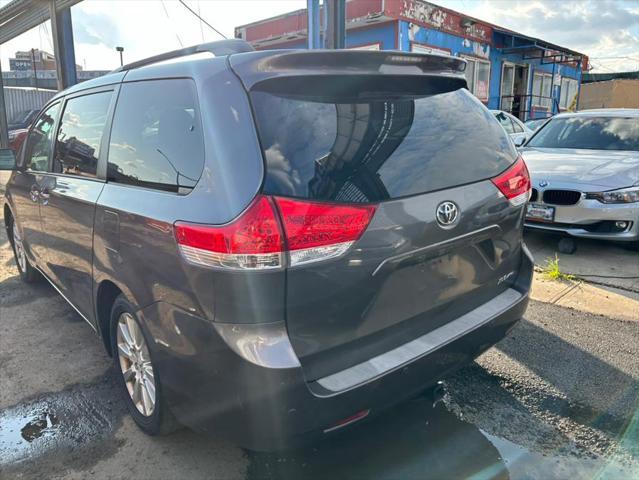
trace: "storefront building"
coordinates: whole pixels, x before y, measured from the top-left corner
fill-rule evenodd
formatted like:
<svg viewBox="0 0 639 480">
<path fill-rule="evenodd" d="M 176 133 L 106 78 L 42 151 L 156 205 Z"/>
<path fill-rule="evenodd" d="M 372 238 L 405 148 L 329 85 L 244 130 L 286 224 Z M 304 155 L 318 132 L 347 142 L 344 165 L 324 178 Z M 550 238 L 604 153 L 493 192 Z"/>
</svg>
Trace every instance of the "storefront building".
<svg viewBox="0 0 639 480">
<path fill-rule="evenodd" d="M 582 73 L 588 69 L 588 58 L 583 54 L 485 22 L 421 0 L 351 0 L 346 3 L 346 48 L 431 53 L 462 57 L 468 61 L 466 73 L 469 90 L 490 108 L 509 111 L 523 120 L 544 117 L 573 108 L 577 105 Z M 258 49 L 287 48 L 307 48 L 307 10 L 299 10 L 235 28 L 235 36 L 249 41 Z"/>
</svg>

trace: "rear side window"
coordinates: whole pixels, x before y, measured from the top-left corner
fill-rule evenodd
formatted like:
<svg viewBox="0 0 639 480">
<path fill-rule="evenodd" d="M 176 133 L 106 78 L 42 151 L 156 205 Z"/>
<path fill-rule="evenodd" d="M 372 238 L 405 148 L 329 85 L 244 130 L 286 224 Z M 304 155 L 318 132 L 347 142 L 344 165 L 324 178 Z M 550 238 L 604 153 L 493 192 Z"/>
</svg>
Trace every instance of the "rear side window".
<svg viewBox="0 0 639 480">
<path fill-rule="evenodd" d="M 57 136 L 53 166 L 53 172 L 58 173 L 88 177 L 95 177 L 97 172 L 97 165 L 101 143 L 113 91 L 108 91 L 71 98 L 66 103 Z"/>
<path fill-rule="evenodd" d="M 128 83 L 122 84 L 114 117 L 108 156 L 108 181 L 187 194 L 196 184 L 202 172 L 204 161 L 204 148 L 199 110 L 193 81 L 186 79 L 170 79 Z"/>
<path fill-rule="evenodd" d="M 506 169 L 516 159 L 516 151 L 500 126 L 491 118 L 492 114 L 465 89 L 430 95 L 420 95 L 416 87 L 406 96 L 397 91 L 387 93 L 367 86 L 365 82 L 348 81 L 330 83 L 331 91 L 324 93 L 313 91 L 311 97 L 302 90 L 288 93 L 281 88 L 264 87 L 250 92 L 266 164 L 265 193 L 330 201 L 355 202 L 374 202 L 438 190 L 490 178 Z M 342 85 L 342 91 L 335 91 L 336 84 Z M 427 85 L 428 81 L 420 80 L 420 85 Z"/>
<path fill-rule="evenodd" d="M 513 126 L 514 121 L 513 123 L 511 120 L 508 116 L 501 112 L 495 113 L 495 117 L 506 132 L 510 134 L 515 132 L 514 131 Z"/>
<path fill-rule="evenodd" d="M 523 127 L 515 120 L 512 120 L 514 131 L 516 133 L 523 133 L 524 131 Z"/>
</svg>

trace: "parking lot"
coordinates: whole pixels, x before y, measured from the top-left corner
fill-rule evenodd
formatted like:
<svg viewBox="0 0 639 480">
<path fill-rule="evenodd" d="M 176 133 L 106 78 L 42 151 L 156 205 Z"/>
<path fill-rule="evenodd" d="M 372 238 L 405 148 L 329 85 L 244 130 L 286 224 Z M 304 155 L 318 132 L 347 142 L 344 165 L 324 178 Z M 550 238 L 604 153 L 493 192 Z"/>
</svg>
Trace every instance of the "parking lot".
<svg viewBox="0 0 639 480">
<path fill-rule="evenodd" d="M 0 471 L 2 478 L 120 478 L 301 478 L 441 478 L 458 476 L 488 478 L 555 478 L 578 477 L 630 478 L 639 475 L 639 287 L 637 253 L 623 247 L 580 241 L 576 255 L 560 257 L 560 267 L 570 273 L 599 275 L 591 278 L 597 285 L 565 285 L 536 281 L 528 313 L 509 337 L 467 367 L 443 381 L 445 396 L 435 405 L 428 394 L 383 413 L 307 449 L 273 454 L 247 452 L 228 443 L 183 430 L 166 437 L 148 437 L 141 433 L 126 414 L 123 399 L 115 394 L 112 364 L 94 333 L 46 282 L 30 287 L 19 282 L 4 229 L 0 235 Z M 528 242 L 539 264 L 554 256 L 555 238 L 540 234 L 528 234 Z M 582 299 L 568 307 L 559 300 L 569 295 L 551 293 L 564 290 Z"/>
</svg>

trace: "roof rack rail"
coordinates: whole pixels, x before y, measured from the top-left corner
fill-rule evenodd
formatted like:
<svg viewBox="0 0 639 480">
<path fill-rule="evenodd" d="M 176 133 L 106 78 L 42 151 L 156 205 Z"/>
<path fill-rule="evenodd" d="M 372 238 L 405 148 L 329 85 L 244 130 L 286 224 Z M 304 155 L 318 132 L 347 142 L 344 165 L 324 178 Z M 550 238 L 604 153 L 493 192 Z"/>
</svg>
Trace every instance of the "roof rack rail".
<svg viewBox="0 0 639 480">
<path fill-rule="evenodd" d="M 255 50 L 247 41 L 239 39 L 226 39 L 192 46 L 164 53 L 124 65 L 111 72 L 122 72 L 159 62 L 167 60 L 204 52 L 209 52 L 216 56 L 224 56 L 236 53 L 250 52 Z"/>
</svg>

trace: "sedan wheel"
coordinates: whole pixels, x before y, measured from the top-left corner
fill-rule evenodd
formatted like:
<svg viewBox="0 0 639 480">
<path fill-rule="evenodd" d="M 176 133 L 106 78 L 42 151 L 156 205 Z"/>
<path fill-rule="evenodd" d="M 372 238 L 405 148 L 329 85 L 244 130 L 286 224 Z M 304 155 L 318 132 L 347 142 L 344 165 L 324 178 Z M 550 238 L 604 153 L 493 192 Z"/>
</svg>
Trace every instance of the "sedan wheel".
<svg viewBox="0 0 639 480">
<path fill-rule="evenodd" d="M 117 348 L 120 368 L 130 397 L 140 414 L 148 417 L 153 414 L 156 404 L 156 389 L 155 376 L 148 348 L 141 330 L 137 322 L 130 313 L 124 312 L 118 317 L 117 332 Z"/>
</svg>

